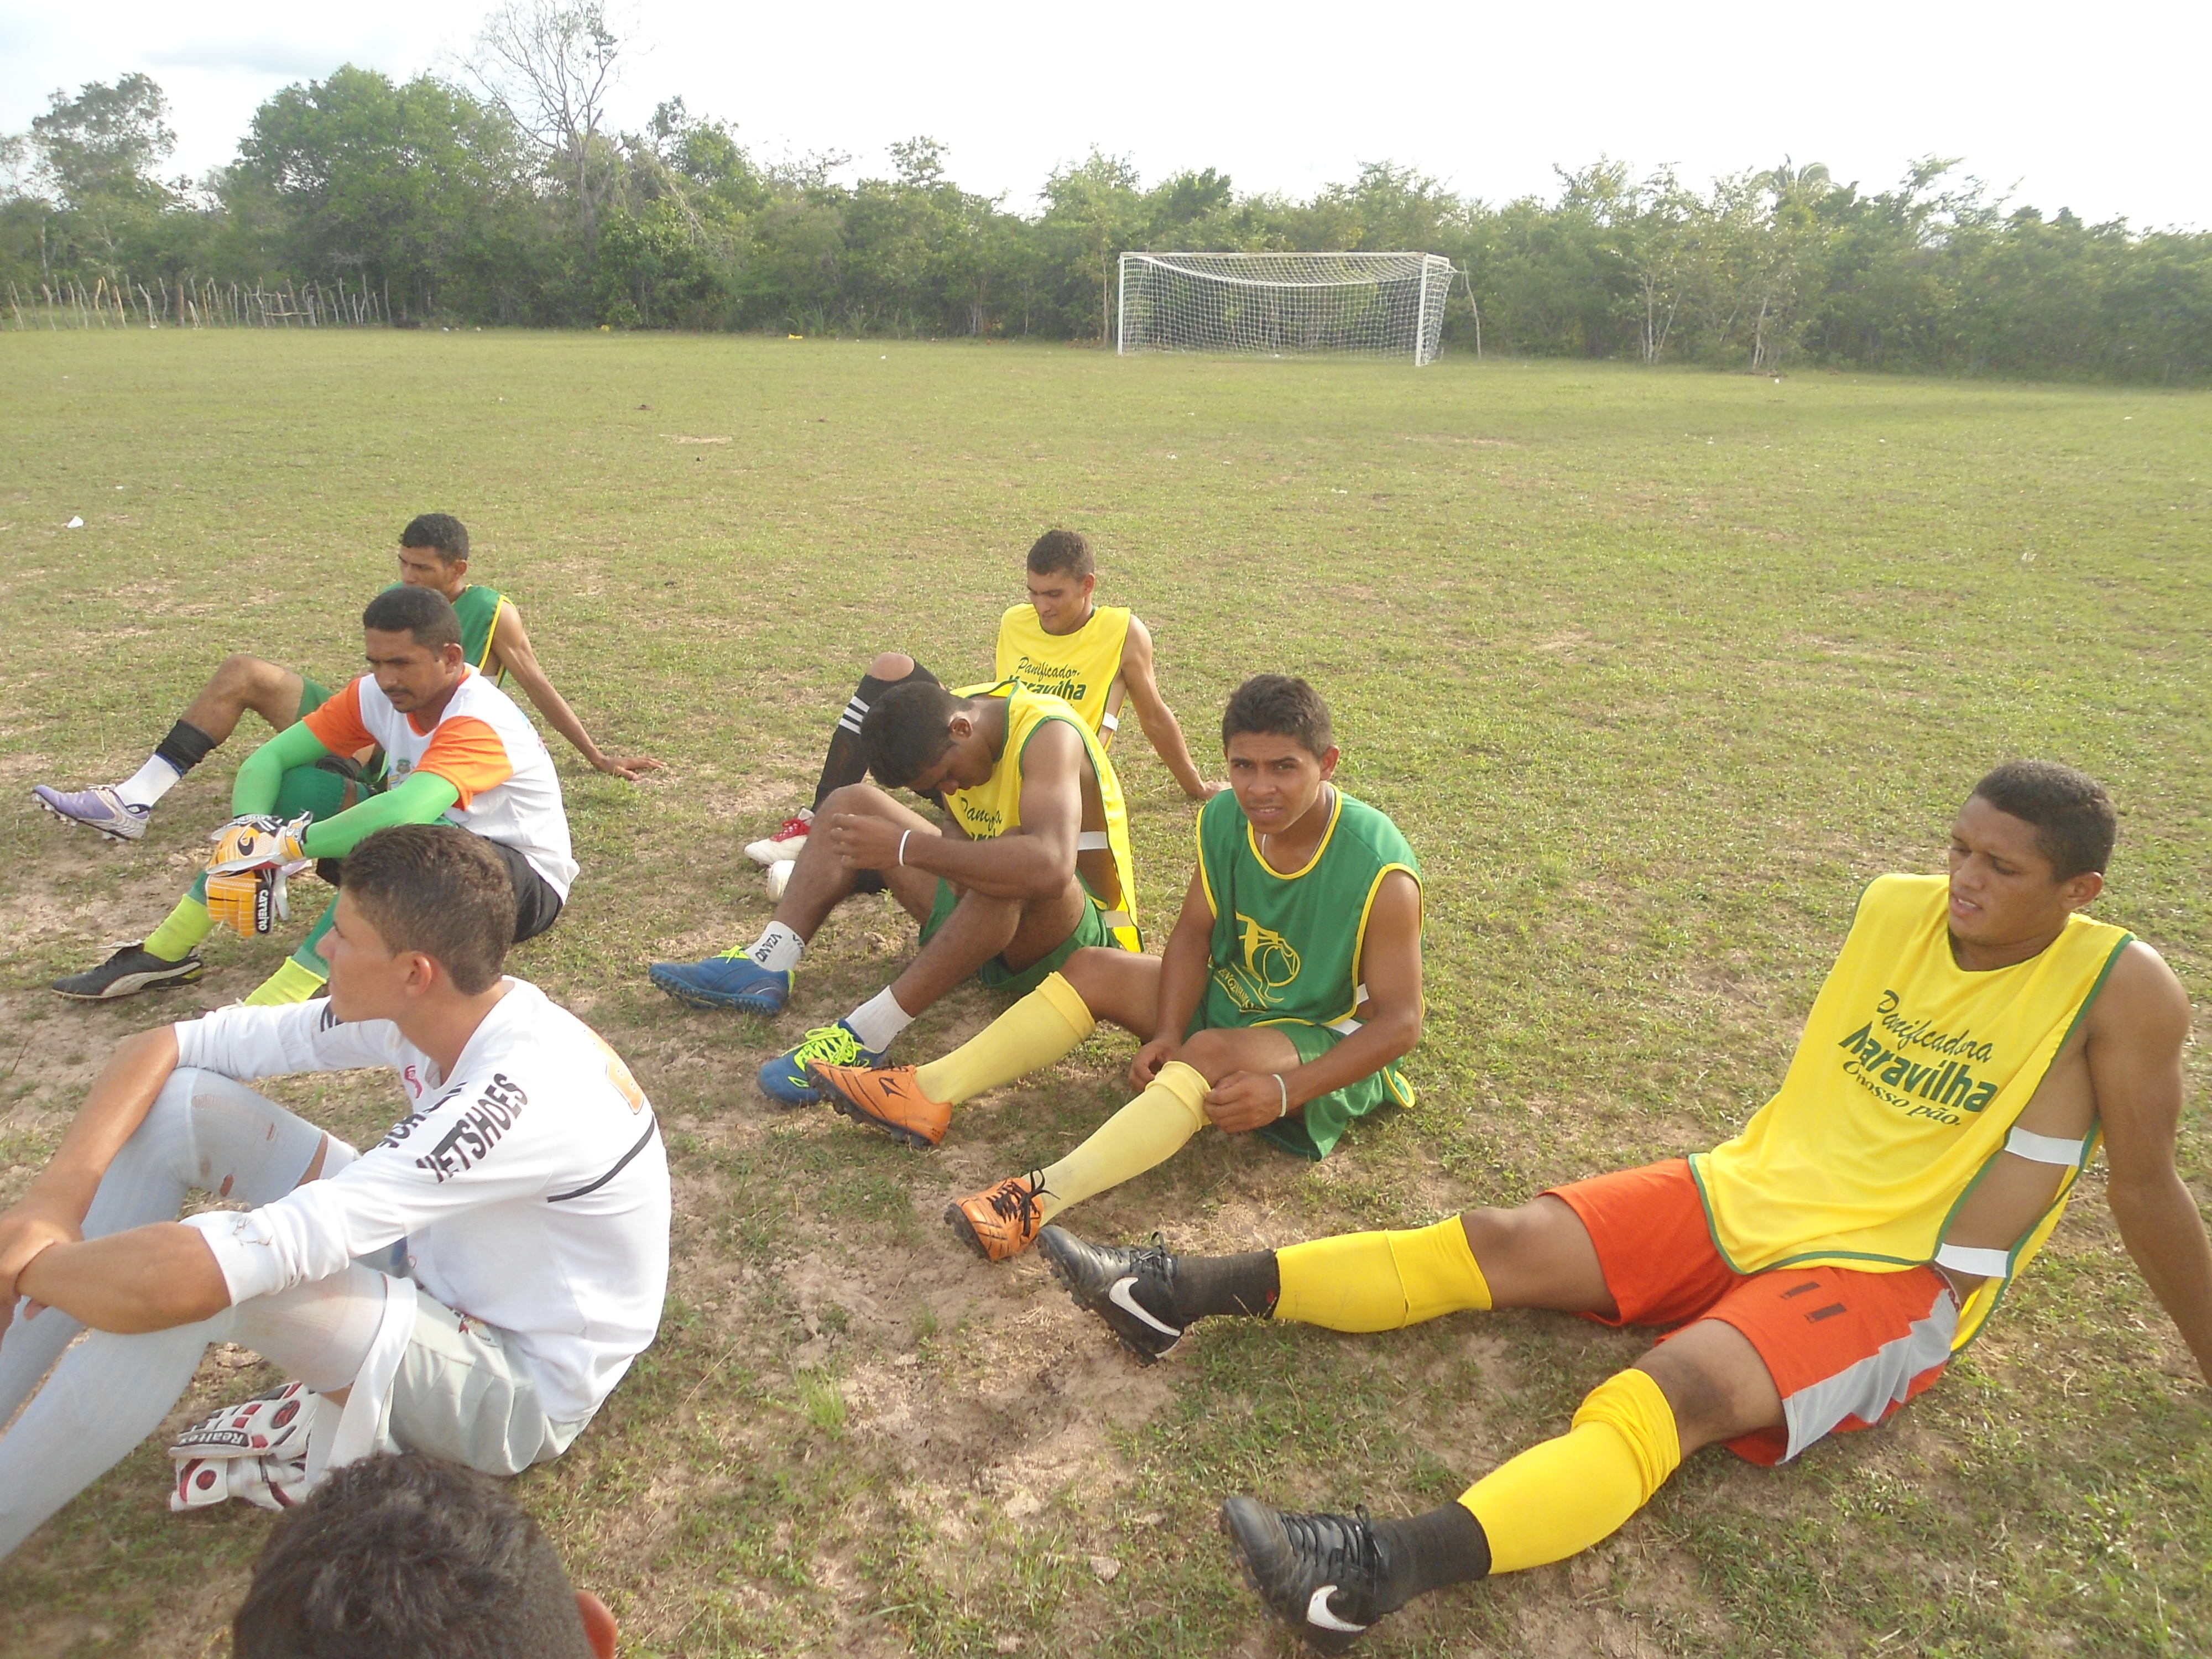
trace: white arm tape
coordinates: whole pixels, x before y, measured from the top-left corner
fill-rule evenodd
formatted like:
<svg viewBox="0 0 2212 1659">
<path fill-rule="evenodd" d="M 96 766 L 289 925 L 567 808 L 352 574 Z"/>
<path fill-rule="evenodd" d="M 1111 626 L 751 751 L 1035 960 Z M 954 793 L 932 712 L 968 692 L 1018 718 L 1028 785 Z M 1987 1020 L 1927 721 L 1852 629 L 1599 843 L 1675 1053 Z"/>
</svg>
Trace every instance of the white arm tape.
<svg viewBox="0 0 2212 1659">
<path fill-rule="evenodd" d="M 1984 1278 L 2002 1279 L 2009 1276 L 2010 1255 L 2007 1250 L 1982 1247 L 1971 1247 L 1946 1243 L 1941 1247 L 1934 1258 L 1936 1266 Z"/>
<path fill-rule="evenodd" d="M 213 1211 L 183 1218 L 181 1224 L 202 1232 L 222 1273 L 232 1305 L 284 1287 L 285 1277 L 265 1218 L 257 1211 Z"/>
<path fill-rule="evenodd" d="M 1118 732 L 1120 722 L 1117 715 L 1110 711 L 1102 714 L 1100 725 L 1102 729 L 1109 732 Z"/>
<path fill-rule="evenodd" d="M 2073 1168 L 2081 1166 L 2086 1139 L 2046 1136 L 2015 1127 L 2011 1129 L 2003 1150 L 2031 1162 Z"/>
<path fill-rule="evenodd" d="M 1077 837 L 1076 848 L 1079 852 L 1110 850 L 1110 839 L 1107 831 L 1081 831 Z"/>
</svg>

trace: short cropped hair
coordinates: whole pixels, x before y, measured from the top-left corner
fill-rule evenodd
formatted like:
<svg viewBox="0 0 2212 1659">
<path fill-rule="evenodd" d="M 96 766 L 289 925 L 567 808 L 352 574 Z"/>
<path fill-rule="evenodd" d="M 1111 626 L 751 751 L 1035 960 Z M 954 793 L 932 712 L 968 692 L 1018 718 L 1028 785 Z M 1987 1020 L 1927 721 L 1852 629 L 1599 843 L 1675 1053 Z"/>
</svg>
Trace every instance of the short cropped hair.
<svg viewBox="0 0 2212 1659">
<path fill-rule="evenodd" d="M 1064 572 L 1079 579 L 1096 574 L 1096 561 L 1088 538 L 1081 532 L 1060 529 L 1049 530 L 1034 544 L 1027 556 L 1028 571 L 1039 576 Z"/>
<path fill-rule="evenodd" d="M 441 823 L 389 826 L 366 837 L 343 857 L 340 885 L 392 951 L 418 951 L 437 961 L 463 994 L 477 995 L 496 983 L 515 932 L 518 902 L 507 865 L 484 840 L 455 824 Z"/>
<path fill-rule="evenodd" d="M 372 600 L 363 613 L 362 623 L 365 630 L 410 634 L 416 644 L 435 652 L 448 644 L 462 644 L 461 626 L 456 611 L 444 595 L 432 588 L 403 585 L 386 589 Z"/>
<path fill-rule="evenodd" d="M 1265 673 L 1248 679 L 1232 694 L 1222 719 L 1222 737 L 1224 750 L 1232 737 L 1243 732 L 1285 736 L 1296 739 L 1319 758 L 1335 744 L 1328 708 L 1317 692 L 1301 678 Z"/>
<path fill-rule="evenodd" d="M 861 723 L 861 740 L 871 773 L 886 787 L 903 787 L 939 760 L 952 744 L 947 721 L 963 702 L 939 683 L 908 679 L 889 689 L 869 708 Z"/>
<path fill-rule="evenodd" d="M 2084 872 L 2106 871 L 2117 837 L 2116 810 L 2104 786 L 2075 768 L 2050 761 L 2021 760 L 2002 764 L 1980 780 L 1972 793 L 1999 811 L 2036 827 L 2038 849 L 2053 867 L 2054 879 L 2063 881 Z"/>
<path fill-rule="evenodd" d="M 439 554 L 448 564 L 470 557 L 470 537 L 465 526 L 454 516 L 441 513 L 422 514 L 410 521 L 401 533 L 399 545 L 406 550 L 430 550 Z"/>
<path fill-rule="evenodd" d="M 232 1625 L 234 1659 L 592 1659 L 592 1650 L 571 1583 L 550 1540 L 501 1484 L 473 1471 L 422 1454 L 375 1455 L 345 1466 L 275 1523 L 254 1565 L 252 1579 Z"/>
</svg>

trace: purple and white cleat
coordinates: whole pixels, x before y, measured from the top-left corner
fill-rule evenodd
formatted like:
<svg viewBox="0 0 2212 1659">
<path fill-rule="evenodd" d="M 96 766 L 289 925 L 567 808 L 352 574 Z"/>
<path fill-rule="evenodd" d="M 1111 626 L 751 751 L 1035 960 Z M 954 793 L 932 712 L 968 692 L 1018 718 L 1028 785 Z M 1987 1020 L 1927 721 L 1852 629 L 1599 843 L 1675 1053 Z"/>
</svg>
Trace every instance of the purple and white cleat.
<svg viewBox="0 0 2212 1659">
<path fill-rule="evenodd" d="M 115 787 L 104 785 L 83 790 L 64 792 L 42 784 L 34 787 L 33 794 L 44 809 L 67 822 L 84 825 L 118 840 L 136 841 L 143 837 L 151 809 L 125 804 Z"/>
</svg>

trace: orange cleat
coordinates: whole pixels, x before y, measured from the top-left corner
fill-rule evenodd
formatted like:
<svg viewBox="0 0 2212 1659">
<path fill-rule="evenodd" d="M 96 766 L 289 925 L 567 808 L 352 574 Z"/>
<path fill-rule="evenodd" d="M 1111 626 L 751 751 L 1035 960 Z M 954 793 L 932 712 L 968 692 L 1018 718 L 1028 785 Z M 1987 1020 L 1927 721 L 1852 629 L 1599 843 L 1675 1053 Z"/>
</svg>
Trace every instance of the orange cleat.
<svg viewBox="0 0 2212 1659">
<path fill-rule="evenodd" d="M 988 1261 L 1006 1261 L 1024 1251 L 1035 1241 L 1047 1219 L 1036 1201 L 1045 1191 L 1041 1173 L 1009 1178 L 949 1206 L 943 1218 L 957 1235 Z"/>
<path fill-rule="evenodd" d="M 861 1124 L 875 1126 L 918 1148 L 933 1148 L 942 1141 L 951 1122 L 951 1105 L 930 1100 L 918 1088 L 916 1067 L 902 1066 L 879 1069 L 835 1065 L 816 1060 L 808 1062 L 808 1070 L 826 1091 L 832 1109 Z"/>
</svg>

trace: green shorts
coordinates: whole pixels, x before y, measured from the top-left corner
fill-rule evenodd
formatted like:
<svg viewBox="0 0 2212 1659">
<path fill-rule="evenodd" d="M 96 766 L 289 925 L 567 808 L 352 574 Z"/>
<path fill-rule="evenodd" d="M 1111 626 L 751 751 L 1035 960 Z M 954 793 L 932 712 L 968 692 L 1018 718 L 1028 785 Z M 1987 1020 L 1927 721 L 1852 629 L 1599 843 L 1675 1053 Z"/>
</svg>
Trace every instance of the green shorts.
<svg viewBox="0 0 2212 1659">
<path fill-rule="evenodd" d="M 289 820 L 303 811 L 311 811 L 316 822 L 322 822 L 384 790 L 386 781 L 380 773 L 368 774 L 349 756 L 327 755 L 309 765 L 288 769 L 282 775 L 273 814 Z"/>
<path fill-rule="evenodd" d="M 1387 1104 L 1409 1108 L 1415 1103 L 1415 1091 L 1393 1063 L 1354 1083 L 1306 1103 L 1300 1117 L 1261 1127 L 1255 1133 L 1285 1151 L 1316 1162 L 1326 1157 L 1338 1144 L 1351 1122 Z M 1291 1042 L 1301 1065 L 1312 1062 L 1332 1050 L 1344 1037 L 1337 1030 L 1295 1020 L 1255 1022 L 1283 1035 Z M 1196 1019 L 1191 1030 L 1202 1029 Z"/>
<path fill-rule="evenodd" d="M 1070 936 L 1044 957 L 1019 970 L 1009 967 L 1001 957 L 994 957 L 984 963 L 975 976 L 988 988 L 1004 990 L 1020 997 L 1036 989 L 1048 976 L 1058 970 L 1076 951 L 1089 947 L 1121 948 L 1096 901 L 1086 890 L 1084 912 Z M 925 945 L 951 916 L 960 897 L 948 880 L 939 878 L 931 915 L 921 926 L 920 940 Z"/>
<path fill-rule="evenodd" d="M 302 719 L 330 700 L 335 693 L 301 670 L 303 690 L 296 719 Z"/>
</svg>

